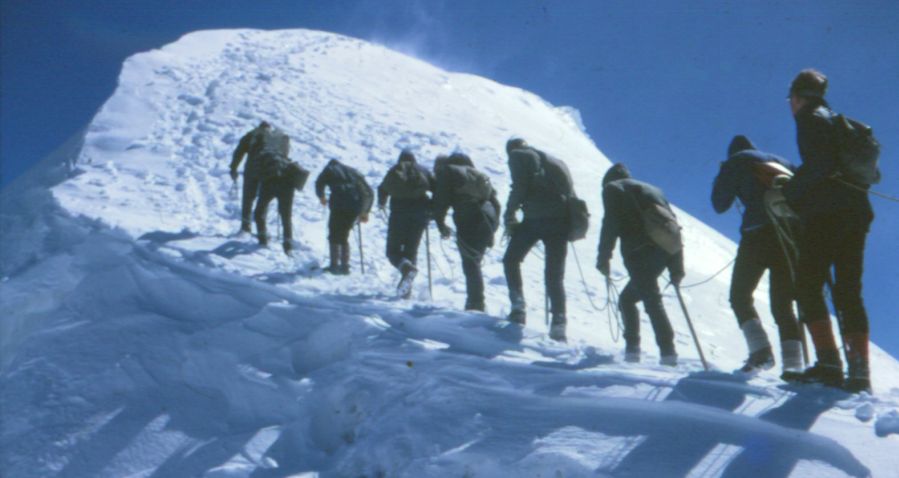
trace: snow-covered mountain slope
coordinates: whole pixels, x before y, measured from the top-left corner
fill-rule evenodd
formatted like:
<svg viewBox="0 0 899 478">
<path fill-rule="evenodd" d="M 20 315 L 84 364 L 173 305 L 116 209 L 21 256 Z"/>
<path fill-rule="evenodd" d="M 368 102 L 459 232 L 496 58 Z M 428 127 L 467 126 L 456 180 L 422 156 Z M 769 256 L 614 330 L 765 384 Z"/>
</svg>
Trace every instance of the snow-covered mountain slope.
<svg viewBox="0 0 899 478">
<path fill-rule="evenodd" d="M 97 114 L 81 142 L 60 153 L 74 173 L 48 191 L 39 180 L 3 190 L 2 313 L 0 472 L 5 476 L 681 476 L 891 476 L 898 465 L 894 451 L 899 440 L 899 363 L 873 347 L 874 395 L 853 396 L 814 387 L 789 388 L 777 379 L 777 369 L 750 380 L 729 374 L 747 353 L 727 300 L 728 272 L 683 292 L 713 372 L 702 372 L 684 319 L 670 288 L 665 298 L 683 361 L 677 369 L 658 367 L 651 326 L 643 320 L 644 364 L 622 364 L 617 325 L 608 318 L 601 278 L 593 268 L 598 231 L 600 177 L 611 164 L 583 132 L 575 109 L 554 107 L 531 93 L 469 75 L 453 74 L 376 45 L 319 31 L 242 31 L 195 32 L 157 51 L 136 55 L 125 62 L 118 89 Z M 376 217 L 362 228 L 367 273 L 343 277 L 322 276 L 316 267 L 326 255 L 326 215 L 309 187 L 294 202 L 295 257 L 232 236 L 238 225 L 239 198 L 226 171 L 238 138 L 264 118 L 292 137 L 292 157 L 316 174 L 331 157 L 359 168 L 375 186 L 403 147 L 410 147 L 428 167 L 437 154 L 465 150 L 506 197 L 509 183 L 503 146 L 513 134 L 567 161 L 595 222 L 586 240 L 573 243 L 566 270 L 570 344 L 560 345 L 544 337 L 541 251 L 534 250 L 524 266 L 530 321 L 523 331 L 500 320 L 508 308 L 499 246 L 485 258 L 488 314 L 463 314 L 464 286 L 455 245 L 432 234 L 433 300 L 423 276 L 410 303 L 391 299 L 396 274 L 383 257 L 386 222 Z M 727 265 L 736 250 L 730 241 L 680 210 L 686 240 L 687 284 L 700 282 Z M 757 305 L 773 342 L 777 332 L 767 311 L 767 287 L 759 287 Z"/>
</svg>

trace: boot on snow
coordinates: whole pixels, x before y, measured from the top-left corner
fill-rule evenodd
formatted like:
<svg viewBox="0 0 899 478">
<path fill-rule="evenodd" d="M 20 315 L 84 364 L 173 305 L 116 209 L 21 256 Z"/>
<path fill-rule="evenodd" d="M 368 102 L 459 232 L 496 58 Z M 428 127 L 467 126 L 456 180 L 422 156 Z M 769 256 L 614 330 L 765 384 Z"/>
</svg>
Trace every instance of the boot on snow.
<svg viewBox="0 0 899 478">
<path fill-rule="evenodd" d="M 567 338 L 566 331 L 567 321 L 564 315 L 554 315 L 552 319 L 550 328 L 549 333 L 550 338 L 556 341 L 563 342 L 567 342 Z"/>
<path fill-rule="evenodd" d="M 868 394 L 872 393 L 869 367 L 867 363 L 856 363 L 850 362 L 847 376 L 843 385 L 844 390 L 851 393 L 867 392 Z"/>
<path fill-rule="evenodd" d="M 844 389 L 849 392 L 854 393 L 864 392 L 871 393 L 870 369 L 869 364 L 869 333 L 851 333 L 845 334 L 843 338 L 846 349 L 846 353 L 848 365 L 848 372 L 846 380 L 844 384 Z"/>
<path fill-rule="evenodd" d="M 660 365 L 674 367 L 678 366 L 678 356 L 675 352 L 674 354 L 668 354 L 660 356 Z"/>
<path fill-rule="evenodd" d="M 324 271 L 333 274 L 338 274 L 339 270 L 339 259 L 341 252 L 341 245 L 334 243 L 329 243 L 329 266 L 324 269 Z"/>
<path fill-rule="evenodd" d="M 409 260 L 404 260 L 400 265 L 401 278 L 397 286 L 397 296 L 404 299 L 408 299 L 411 295 L 413 282 L 417 274 L 417 269 Z"/>
<path fill-rule="evenodd" d="M 815 365 L 806 369 L 799 378 L 798 382 L 810 384 L 820 384 L 828 387 L 837 388 L 841 388 L 843 384 L 843 375 L 841 363 L 829 363 L 818 361 Z"/>
<path fill-rule="evenodd" d="M 349 257 L 350 253 L 349 246 L 348 244 L 342 244 L 339 248 L 339 264 L 336 273 L 340 275 L 349 275 L 350 273 Z"/>
<path fill-rule="evenodd" d="M 744 364 L 738 371 L 743 374 L 752 375 L 758 374 L 759 372 L 773 368 L 775 364 L 775 360 L 772 351 L 770 347 L 765 347 L 750 354 L 748 358 L 745 360 Z"/>
<path fill-rule="evenodd" d="M 634 345 L 628 344 L 625 349 L 624 358 L 625 362 L 630 363 L 639 363 L 641 360 L 641 350 L 639 345 Z"/>
<path fill-rule="evenodd" d="M 511 294 L 512 309 L 506 319 L 513 323 L 524 326 L 526 322 L 526 304 L 522 294 L 516 292 Z"/>
</svg>

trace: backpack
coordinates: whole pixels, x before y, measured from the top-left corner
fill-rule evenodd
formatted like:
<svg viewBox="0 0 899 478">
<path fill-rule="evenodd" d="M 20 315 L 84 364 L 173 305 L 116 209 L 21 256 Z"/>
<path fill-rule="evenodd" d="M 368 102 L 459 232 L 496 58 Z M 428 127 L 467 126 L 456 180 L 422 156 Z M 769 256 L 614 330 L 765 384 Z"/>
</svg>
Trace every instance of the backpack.
<svg viewBox="0 0 899 478">
<path fill-rule="evenodd" d="M 669 254 L 675 254 L 683 250 L 683 245 L 680 226 L 674 213 L 668 206 L 651 201 L 642 201 L 640 195 L 633 191 L 632 196 L 640 214 L 644 231 L 653 243 Z"/>
<path fill-rule="evenodd" d="M 291 184 L 297 191 L 301 191 L 304 187 L 311 172 L 291 160 L 286 169 L 285 174 Z"/>
<path fill-rule="evenodd" d="M 781 220 L 791 220 L 799 218 L 788 204 L 782 192 L 781 186 L 792 177 L 794 173 L 779 163 L 773 161 L 767 162 L 756 162 L 752 164 L 752 171 L 754 176 L 765 189 L 762 199 L 767 212 L 772 221 Z"/>
<path fill-rule="evenodd" d="M 274 152 L 264 151 L 259 158 L 259 161 L 261 165 L 260 169 L 262 180 L 281 177 L 282 175 L 286 174 L 291 164 L 295 164 L 284 155 Z"/>
<path fill-rule="evenodd" d="M 274 128 L 258 128 L 249 149 L 250 153 L 255 155 L 272 154 L 284 155 L 285 157 L 289 156 L 289 137 L 281 130 Z"/>
<path fill-rule="evenodd" d="M 878 161 L 880 150 L 880 144 L 874 136 L 871 127 L 841 114 L 837 114 L 834 119 L 838 147 L 837 156 L 837 176 L 845 178 L 848 182 L 864 186 L 868 186 L 879 183 L 881 176 L 878 166 Z"/>
<path fill-rule="evenodd" d="M 335 209 L 352 212 L 353 214 L 358 215 L 369 210 L 373 201 L 373 195 L 370 189 L 365 182 L 365 178 L 360 172 L 355 169 L 345 165 L 335 163 L 331 167 L 336 168 L 335 173 L 342 179 L 338 184 L 332 185 L 330 203 L 331 207 Z"/>
<path fill-rule="evenodd" d="M 482 172 L 473 167 L 463 166 L 451 166 L 458 168 L 463 173 L 464 177 L 462 184 L 456 190 L 456 194 L 464 201 L 480 202 L 489 200 L 492 195 L 494 190 L 488 176 Z"/>
<path fill-rule="evenodd" d="M 557 159 L 550 159 L 543 151 L 538 151 L 541 161 L 541 174 L 548 179 L 556 194 L 561 195 L 565 206 L 568 222 L 567 241 L 576 241 L 584 238 L 589 228 L 589 219 L 590 215 L 585 201 L 577 197 L 574 191 L 570 175 L 564 163 Z"/>
<path fill-rule="evenodd" d="M 388 173 L 384 181 L 384 187 L 388 194 L 397 199 L 414 199 L 424 197 L 430 188 L 430 183 L 425 173 L 414 163 L 410 161 L 402 161 L 393 167 Z"/>
</svg>

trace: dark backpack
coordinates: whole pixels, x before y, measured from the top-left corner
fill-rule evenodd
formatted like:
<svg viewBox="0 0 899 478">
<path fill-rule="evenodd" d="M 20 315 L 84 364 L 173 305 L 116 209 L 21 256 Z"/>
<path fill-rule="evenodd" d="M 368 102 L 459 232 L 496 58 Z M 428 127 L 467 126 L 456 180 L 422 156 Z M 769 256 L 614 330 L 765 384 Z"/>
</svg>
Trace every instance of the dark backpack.
<svg viewBox="0 0 899 478">
<path fill-rule="evenodd" d="M 781 188 L 784 183 L 793 177 L 793 172 L 788 169 L 781 164 L 774 161 L 766 161 L 752 163 L 752 170 L 753 174 L 758 181 L 765 189 L 762 199 L 767 212 L 771 220 L 786 219 L 792 220 L 799 218 L 788 204 L 784 196 Z"/>
<path fill-rule="evenodd" d="M 370 188 L 366 183 L 363 175 L 357 170 L 351 167 L 338 163 L 334 163 L 330 167 L 334 168 L 334 172 L 336 177 L 340 178 L 339 181 L 331 186 L 331 193 L 330 204 L 332 208 L 351 212 L 357 215 L 370 210 L 373 200 L 373 195 Z"/>
<path fill-rule="evenodd" d="M 287 173 L 291 164 L 295 164 L 284 155 L 274 152 L 263 152 L 259 158 L 261 176 L 263 180 L 281 177 Z"/>
<path fill-rule="evenodd" d="M 304 187 L 311 172 L 291 160 L 286 168 L 285 175 L 288 179 L 293 187 L 298 191 L 301 191 Z"/>
<path fill-rule="evenodd" d="M 878 167 L 878 162 L 880 150 L 880 144 L 874 136 L 871 127 L 841 114 L 837 114 L 834 118 L 834 123 L 837 137 L 838 151 L 838 158 L 837 175 L 854 184 L 865 186 L 876 184 L 881 180 L 881 174 Z"/>
<path fill-rule="evenodd" d="M 675 254 L 681 251 L 683 247 L 681 228 L 673 211 L 667 206 L 648 199 L 637 192 L 633 192 L 632 196 L 641 217 L 644 231 L 653 243 L 669 254 Z"/>
<path fill-rule="evenodd" d="M 286 157 L 289 156 L 289 137 L 281 130 L 274 128 L 258 128 L 255 133 L 251 144 L 249 148 L 250 154 L 256 155 L 273 154 L 281 155 Z"/>
<path fill-rule="evenodd" d="M 574 190 L 570 174 L 562 161 L 555 158 L 551 158 L 542 151 L 538 151 L 541 161 L 541 174 L 548 180 L 555 194 L 560 195 L 563 201 L 568 221 L 567 241 L 576 241 L 584 238 L 589 228 L 589 219 L 590 215 L 585 201 L 577 197 Z"/>
<path fill-rule="evenodd" d="M 408 161 L 401 161 L 389 171 L 384 181 L 384 187 L 389 195 L 397 199 L 414 199 L 424 197 L 430 188 L 430 183 L 425 173 L 414 162 Z"/>
<path fill-rule="evenodd" d="M 448 166 L 458 168 L 462 173 L 463 181 L 456 189 L 456 193 L 462 201 L 466 201 L 481 202 L 489 200 L 492 195 L 494 190 L 488 176 L 482 172 L 473 167 L 463 166 Z"/>
</svg>

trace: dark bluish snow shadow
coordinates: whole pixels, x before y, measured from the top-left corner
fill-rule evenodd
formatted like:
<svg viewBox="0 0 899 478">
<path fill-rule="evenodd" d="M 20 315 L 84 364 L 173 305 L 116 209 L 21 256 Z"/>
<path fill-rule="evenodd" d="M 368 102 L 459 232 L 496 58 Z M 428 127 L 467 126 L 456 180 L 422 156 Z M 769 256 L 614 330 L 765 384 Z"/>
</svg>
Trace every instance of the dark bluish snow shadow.
<svg viewBox="0 0 899 478">
<path fill-rule="evenodd" d="M 785 386 L 781 388 L 795 394 L 780 406 L 772 409 L 760 415 L 759 419 L 792 429 L 807 431 L 812 427 L 819 416 L 835 405 L 839 401 L 847 398 L 848 394 L 839 390 L 813 386 Z M 755 477 L 762 476 L 777 478 L 789 476 L 798 461 L 798 457 L 779 448 L 762 437 L 755 437 L 746 443 L 744 450 L 731 461 L 721 476 L 727 478 Z"/>
<path fill-rule="evenodd" d="M 748 477 L 784 478 L 790 475 L 800 459 L 811 459 L 804 446 L 784 446 L 784 435 L 793 436 L 796 441 L 820 441 L 815 459 L 826 462 L 852 476 L 865 477 L 871 473 L 846 448 L 834 441 L 807 432 L 822 413 L 833 407 L 836 402 L 847 397 L 844 393 L 834 390 L 810 387 L 795 387 L 793 396 L 781 405 L 762 414 L 755 419 L 783 428 L 780 433 L 760 433 L 748 428 L 733 438 L 725 440 L 716 432 L 697 425 L 680 431 L 677 435 L 650 435 L 618 464 L 611 474 L 616 477 L 669 476 L 687 476 L 718 444 L 728 444 L 742 447 L 743 451 L 732 460 L 720 476 L 731 478 Z M 693 373 L 679 382 L 664 402 L 683 402 L 732 412 L 753 395 L 769 395 L 765 390 L 748 385 L 741 376 L 714 372 Z M 806 432 L 803 436 L 795 434 L 791 430 Z"/>
<path fill-rule="evenodd" d="M 262 247 L 258 244 L 259 243 L 233 240 L 224 243 L 212 250 L 211 253 L 228 259 L 232 259 L 240 255 L 245 255 L 253 253 L 257 251 Z"/>
<path fill-rule="evenodd" d="M 196 238 L 200 235 L 187 229 L 183 229 L 182 231 L 176 233 L 161 231 L 157 231 L 146 233 L 139 237 L 137 240 L 142 241 L 148 241 L 157 247 L 165 244 L 169 242 Z"/>
</svg>

